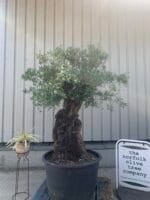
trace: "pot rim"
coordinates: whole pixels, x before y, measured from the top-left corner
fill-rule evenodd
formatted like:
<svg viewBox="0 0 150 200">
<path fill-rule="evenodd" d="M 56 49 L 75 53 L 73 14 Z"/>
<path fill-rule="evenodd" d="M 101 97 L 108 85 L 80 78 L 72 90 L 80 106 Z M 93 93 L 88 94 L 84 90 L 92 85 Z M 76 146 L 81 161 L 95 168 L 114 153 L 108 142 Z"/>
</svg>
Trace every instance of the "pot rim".
<svg viewBox="0 0 150 200">
<path fill-rule="evenodd" d="M 50 153 L 55 151 L 51 150 L 45 153 L 42 157 L 42 159 L 45 165 L 49 165 L 59 168 L 81 168 L 86 167 L 90 165 L 95 165 L 93 164 L 99 163 L 102 158 L 102 156 L 98 153 L 95 151 L 88 149 L 87 148 L 87 152 L 94 154 L 97 158 L 97 159 L 92 161 L 76 164 L 64 164 L 58 163 L 60 164 L 52 162 L 48 160 L 47 161 L 47 157 L 49 154 Z"/>
</svg>

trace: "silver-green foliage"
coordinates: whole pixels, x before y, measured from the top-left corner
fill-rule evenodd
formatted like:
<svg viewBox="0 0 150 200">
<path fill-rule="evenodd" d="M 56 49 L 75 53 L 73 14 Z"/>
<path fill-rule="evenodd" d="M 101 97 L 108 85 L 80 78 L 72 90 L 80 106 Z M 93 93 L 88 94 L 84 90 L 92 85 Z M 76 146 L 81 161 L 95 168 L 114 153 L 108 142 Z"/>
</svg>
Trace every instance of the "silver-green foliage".
<svg viewBox="0 0 150 200">
<path fill-rule="evenodd" d="M 91 45 L 84 49 L 70 47 L 66 49 L 58 47 L 51 51 L 45 54 L 39 54 L 37 58 L 39 62 L 39 68 L 30 68 L 24 73 L 23 78 L 24 80 L 32 82 L 32 86 L 25 90 L 32 94 L 32 98 L 35 105 L 40 106 L 53 107 L 51 106 L 58 105 L 62 100 L 66 100 L 68 99 L 77 101 L 83 103 L 86 107 L 91 106 L 99 106 L 104 100 L 108 106 L 114 103 L 118 103 L 122 106 L 126 105 L 125 104 L 119 93 L 119 89 L 122 83 L 124 86 L 127 82 L 127 76 L 123 74 L 118 75 L 107 70 L 106 65 L 107 58 L 107 54 L 103 52 L 100 48 Z"/>
<path fill-rule="evenodd" d="M 17 136 L 12 138 L 12 139 L 7 142 L 7 146 L 10 147 L 11 146 L 15 146 L 17 144 L 27 142 L 31 143 L 32 142 L 38 142 L 38 137 L 34 134 L 26 132 L 25 132 L 21 133 L 21 134 Z"/>
</svg>

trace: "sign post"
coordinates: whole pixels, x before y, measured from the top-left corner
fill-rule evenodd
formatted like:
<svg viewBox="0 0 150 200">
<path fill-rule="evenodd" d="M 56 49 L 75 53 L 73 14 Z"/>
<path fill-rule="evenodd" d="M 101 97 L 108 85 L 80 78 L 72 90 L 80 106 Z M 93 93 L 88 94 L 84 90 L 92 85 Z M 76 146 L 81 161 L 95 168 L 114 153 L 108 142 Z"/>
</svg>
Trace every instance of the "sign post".
<svg viewBox="0 0 150 200">
<path fill-rule="evenodd" d="M 116 144 L 116 185 L 117 189 L 121 187 L 141 191 L 147 192 L 149 196 L 150 188 L 150 143 L 143 141 L 132 140 L 128 140 L 120 139 Z"/>
</svg>

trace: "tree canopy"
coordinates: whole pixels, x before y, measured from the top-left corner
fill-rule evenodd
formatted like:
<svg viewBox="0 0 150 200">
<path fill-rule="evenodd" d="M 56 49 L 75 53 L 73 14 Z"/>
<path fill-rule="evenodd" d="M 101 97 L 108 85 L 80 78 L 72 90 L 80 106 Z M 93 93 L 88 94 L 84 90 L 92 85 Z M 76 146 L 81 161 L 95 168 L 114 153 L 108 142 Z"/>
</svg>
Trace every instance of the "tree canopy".
<svg viewBox="0 0 150 200">
<path fill-rule="evenodd" d="M 62 47 L 58 47 L 51 51 L 44 54 L 39 54 L 37 57 L 39 64 L 38 68 L 28 68 L 22 77 L 26 81 L 32 81 L 32 85 L 24 91 L 31 93 L 34 104 L 38 106 L 52 107 L 59 104 L 62 100 L 73 100 L 84 104 L 86 107 L 91 106 L 100 106 L 104 100 L 108 106 L 114 103 L 118 103 L 122 106 L 126 105 L 120 95 L 119 89 L 121 84 L 126 85 L 127 81 L 127 74 L 116 74 L 108 70 L 106 66 L 106 62 L 108 57 L 100 48 L 91 45 L 84 49 L 70 47 L 65 49 Z"/>
</svg>

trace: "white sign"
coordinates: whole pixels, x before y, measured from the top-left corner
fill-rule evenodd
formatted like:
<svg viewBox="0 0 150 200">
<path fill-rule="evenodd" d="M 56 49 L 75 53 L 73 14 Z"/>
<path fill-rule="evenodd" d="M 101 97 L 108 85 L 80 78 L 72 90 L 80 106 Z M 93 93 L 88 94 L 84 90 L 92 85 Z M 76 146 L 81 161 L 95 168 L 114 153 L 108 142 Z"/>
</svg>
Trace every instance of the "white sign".
<svg viewBox="0 0 150 200">
<path fill-rule="evenodd" d="M 126 187 L 128 188 L 140 190 L 149 192 L 150 190 L 150 143 L 144 141 L 130 140 L 124 140 L 122 139 L 117 142 L 116 147 L 116 177 L 117 189 L 119 185 L 120 186 Z"/>
</svg>

